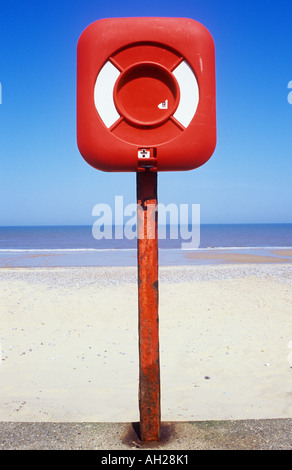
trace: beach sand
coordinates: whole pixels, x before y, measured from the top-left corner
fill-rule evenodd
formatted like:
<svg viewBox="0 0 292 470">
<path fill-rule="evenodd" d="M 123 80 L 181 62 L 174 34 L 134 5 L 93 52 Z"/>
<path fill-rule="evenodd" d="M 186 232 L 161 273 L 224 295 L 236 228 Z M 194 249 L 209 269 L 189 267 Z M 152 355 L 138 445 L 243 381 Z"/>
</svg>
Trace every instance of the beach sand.
<svg viewBox="0 0 292 470">
<path fill-rule="evenodd" d="M 135 267 L 103 267 L 1 268 L 0 273 L 0 309 L 1 323 L 0 338 L 2 357 L 0 368 L 0 421 L 34 422 L 131 422 L 139 420 L 138 401 L 138 341 L 137 274 Z M 162 421 L 184 421 L 271 418 L 292 418 L 292 264 L 232 264 L 161 267 L 159 277 L 159 306 Z"/>
</svg>

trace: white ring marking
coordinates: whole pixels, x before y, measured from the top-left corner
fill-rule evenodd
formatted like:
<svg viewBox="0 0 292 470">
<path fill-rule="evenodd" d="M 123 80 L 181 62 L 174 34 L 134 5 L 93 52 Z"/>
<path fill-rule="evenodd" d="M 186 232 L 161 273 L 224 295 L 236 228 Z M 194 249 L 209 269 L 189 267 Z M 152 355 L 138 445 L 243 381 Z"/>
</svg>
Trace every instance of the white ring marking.
<svg viewBox="0 0 292 470">
<path fill-rule="evenodd" d="M 198 85 L 195 74 L 191 68 L 186 61 L 182 61 L 176 68 L 173 73 L 178 82 L 180 89 L 180 101 L 177 109 L 173 116 L 186 128 L 189 125 L 194 116 L 196 112 L 199 100 L 199 90 Z"/>
<path fill-rule="evenodd" d="M 106 127 L 110 128 L 120 117 L 117 111 L 114 103 L 113 94 L 114 86 L 116 81 L 120 74 L 120 72 L 112 63 L 107 61 L 100 71 L 97 77 L 94 89 L 94 98 L 95 106 L 100 116 Z"/>
</svg>

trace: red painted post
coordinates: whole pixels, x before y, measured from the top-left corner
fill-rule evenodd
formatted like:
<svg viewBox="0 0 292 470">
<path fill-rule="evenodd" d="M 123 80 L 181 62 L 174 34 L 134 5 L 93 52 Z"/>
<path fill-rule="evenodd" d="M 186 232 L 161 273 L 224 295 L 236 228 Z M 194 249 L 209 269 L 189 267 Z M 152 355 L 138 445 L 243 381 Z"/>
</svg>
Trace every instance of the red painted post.
<svg viewBox="0 0 292 470">
<path fill-rule="evenodd" d="M 159 347 L 158 302 L 158 248 L 157 225 L 157 213 L 155 209 L 157 205 L 157 173 L 147 170 L 137 173 L 137 200 L 138 208 L 137 212 L 138 256 L 138 294 L 139 316 L 139 399 L 140 421 L 140 437 L 142 441 L 158 441 L 160 437 L 161 418 L 160 413 L 160 380 Z"/>
</svg>

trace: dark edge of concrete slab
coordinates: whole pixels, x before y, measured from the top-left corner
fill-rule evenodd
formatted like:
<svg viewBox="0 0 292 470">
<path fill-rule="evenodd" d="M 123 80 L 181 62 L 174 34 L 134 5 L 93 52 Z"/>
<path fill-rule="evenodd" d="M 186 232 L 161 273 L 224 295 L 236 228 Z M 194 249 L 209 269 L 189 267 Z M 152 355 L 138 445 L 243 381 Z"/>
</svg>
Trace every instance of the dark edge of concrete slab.
<svg viewBox="0 0 292 470">
<path fill-rule="evenodd" d="M 292 450 L 292 419 L 272 419 L 221 421 L 169 422 L 163 422 L 161 426 L 161 441 L 149 443 L 141 442 L 139 438 L 139 423 L 96 423 L 92 422 L 78 423 L 34 422 L 0 422 L 0 450 L 117 450 L 121 451 L 158 450 L 186 450 L 190 451 L 199 450 Z"/>
</svg>

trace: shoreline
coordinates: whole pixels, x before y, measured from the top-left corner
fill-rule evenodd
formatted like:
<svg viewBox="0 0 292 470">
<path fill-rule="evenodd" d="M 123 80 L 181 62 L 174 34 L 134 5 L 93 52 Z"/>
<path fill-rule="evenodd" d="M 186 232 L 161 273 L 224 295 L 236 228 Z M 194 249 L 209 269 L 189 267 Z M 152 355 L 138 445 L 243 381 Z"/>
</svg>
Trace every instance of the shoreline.
<svg viewBox="0 0 292 470">
<path fill-rule="evenodd" d="M 137 263 L 137 249 L 132 249 L 94 250 L 90 249 L 86 250 L 63 250 L 9 250 L 0 252 L 0 268 L 21 267 L 59 267 L 106 266 L 135 266 Z M 262 264 L 271 263 L 275 264 L 282 263 L 292 264 L 292 248 L 284 247 L 257 248 L 253 247 L 231 248 L 226 247 L 218 249 L 214 248 L 210 249 L 186 250 L 178 249 L 159 249 L 159 266 L 166 266 L 216 265 L 225 264 L 248 264 L 257 263 Z"/>
</svg>

